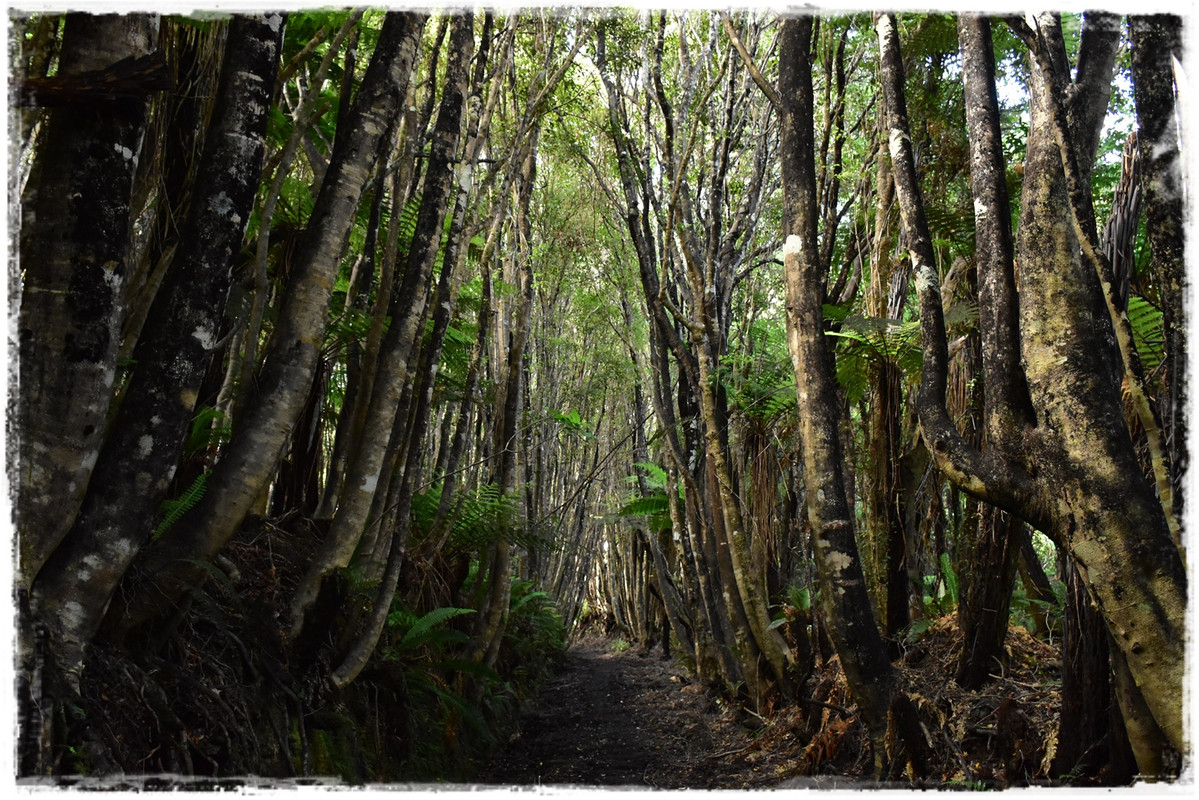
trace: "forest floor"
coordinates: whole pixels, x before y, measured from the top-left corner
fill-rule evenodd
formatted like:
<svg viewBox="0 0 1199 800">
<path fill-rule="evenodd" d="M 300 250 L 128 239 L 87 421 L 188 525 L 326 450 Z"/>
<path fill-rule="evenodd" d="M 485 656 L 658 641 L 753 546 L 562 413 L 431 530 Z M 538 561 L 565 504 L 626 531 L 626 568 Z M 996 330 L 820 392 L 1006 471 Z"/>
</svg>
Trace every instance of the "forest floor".
<svg viewBox="0 0 1199 800">
<path fill-rule="evenodd" d="M 617 651 L 613 640 L 593 637 L 574 642 L 567 652 L 564 669 L 547 683 L 505 747 L 477 774 L 474 782 L 487 786 L 594 786 L 665 789 L 878 788 L 869 782 L 873 760 L 865 731 L 847 694 L 844 677 L 835 659 L 818 669 L 805 700 L 760 716 L 721 699 L 718 692 L 694 680 L 679 663 L 636 647 Z M 978 692 L 960 690 L 952 680 L 953 650 L 961 635 L 952 616 L 940 620 L 897 664 L 900 683 L 916 705 L 926 741 L 924 780 L 890 785 L 929 788 L 995 788 L 1045 782 L 1056 738 L 1058 680 L 1055 650 L 1014 627 L 1009 634 L 1007 674 Z"/>
<path fill-rule="evenodd" d="M 722 708 L 715 695 L 690 678 L 679 664 L 655 651 L 630 648 L 618 652 L 613 640 L 590 637 L 574 643 L 567 652 L 565 668 L 545 685 L 535 705 L 520 719 L 519 729 L 476 780 L 487 785 L 553 785 L 626 786 L 648 788 L 750 788 L 779 784 L 771 764 L 761 761 L 736 763 L 734 756 L 750 743 L 751 732 L 736 722 L 734 709 Z"/>
</svg>

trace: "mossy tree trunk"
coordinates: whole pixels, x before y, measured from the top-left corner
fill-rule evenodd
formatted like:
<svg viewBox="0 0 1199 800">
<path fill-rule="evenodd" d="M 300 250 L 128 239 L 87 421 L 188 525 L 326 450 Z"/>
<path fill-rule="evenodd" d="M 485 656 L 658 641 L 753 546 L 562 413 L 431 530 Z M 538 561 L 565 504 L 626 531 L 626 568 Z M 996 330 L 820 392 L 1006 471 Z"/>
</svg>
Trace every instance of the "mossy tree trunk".
<svg viewBox="0 0 1199 800">
<path fill-rule="evenodd" d="M 1018 327 L 1019 362 L 1024 368 L 1035 425 L 1016 422 L 1010 445 L 981 452 L 965 444 L 945 413 L 946 345 L 938 278 L 932 262 L 922 259 L 914 271 L 926 354 L 919 401 L 923 435 L 940 468 L 952 481 L 981 499 L 997 504 L 1053 536 L 1075 561 L 1143 698 L 1171 747 L 1184 747 L 1181 702 L 1187 582 L 1165 509 L 1141 474 L 1123 416 L 1120 373 L 1133 374 L 1126 318 L 1109 313 L 1110 265 L 1104 270 L 1089 200 L 1089 172 L 1078 165 L 1092 161 L 1110 79 L 1112 38 L 1107 19 L 1096 20 L 1096 31 L 1083 37 L 1077 78 L 1068 84 L 1066 57 L 1058 18 L 1046 13 L 1035 18 L 1036 30 L 1020 18 L 1009 22 L 1034 51 L 1031 116 L 1015 259 L 1020 263 Z M 1160 773 L 1162 761 L 1147 758 L 1133 741 L 1143 773 Z M 997 328 L 1013 324 L 1007 316 L 1000 316 Z M 919 214 L 919 203 L 909 202 L 908 213 Z"/>
</svg>

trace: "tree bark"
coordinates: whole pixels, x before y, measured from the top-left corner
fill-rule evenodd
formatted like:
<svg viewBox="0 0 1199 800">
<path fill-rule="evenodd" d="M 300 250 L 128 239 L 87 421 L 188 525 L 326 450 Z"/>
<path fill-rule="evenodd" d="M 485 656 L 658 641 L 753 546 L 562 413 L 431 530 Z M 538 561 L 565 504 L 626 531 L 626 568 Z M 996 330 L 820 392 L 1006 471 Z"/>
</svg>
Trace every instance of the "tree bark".
<svg viewBox="0 0 1199 800">
<path fill-rule="evenodd" d="M 780 30 L 781 153 L 786 241 L 784 248 L 788 340 L 797 381 L 797 399 L 806 495 L 822 603 L 850 690 L 869 729 L 874 746 L 876 771 L 882 774 L 885 755 L 884 740 L 896 679 L 873 616 L 855 540 L 853 516 L 846 500 L 841 473 L 840 415 L 831 354 L 825 337 L 823 311 L 824 274 L 819 261 L 813 127 L 812 69 L 807 56 L 810 48 L 812 17 L 784 18 Z"/>
<path fill-rule="evenodd" d="M 983 446 L 1008 450 L 1019 445 L 1022 430 L 1031 418 L 1027 389 L 1019 361 L 1018 304 L 1014 281 L 1010 209 L 1002 145 L 990 20 L 984 16 L 960 15 L 958 27 L 971 154 L 972 188 L 975 200 L 975 235 L 977 250 L 983 388 Z M 979 509 L 978 541 L 966 543 L 964 550 L 971 558 L 959 572 L 964 585 L 959 604 L 959 619 L 965 640 L 955 679 L 962 687 L 977 688 L 989 680 L 997 662 L 1001 663 L 1009 616 L 1011 589 L 1017 557 L 1016 542 L 1023 523 L 1002 510 L 986 505 Z"/>
<path fill-rule="evenodd" d="M 391 301 L 391 321 L 381 345 L 379 365 L 363 430 L 376 432 L 361 439 L 347 466 L 345 482 L 330 531 L 296 590 L 291 607 L 293 635 L 299 632 L 307 609 L 316 598 L 323 578 L 335 569 L 347 566 L 369 521 L 369 513 L 379 492 L 386 494 L 390 472 L 385 463 L 391 438 L 377 433 L 391 428 L 400 407 L 406 412 L 408 405 L 399 403 L 417 366 L 409 361 L 419 350 L 420 325 L 424 319 L 430 283 L 442 238 L 447 203 L 456 173 L 455 161 L 461 133 L 470 53 L 473 49 L 473 15 L 467 14 L 456 17 L 450 60 L 454 70 L 447 74 L 447 83 L 431 141 L 430 155 L 416 228 L 406 260 L 403 277 Z"/>
<path fill-rule="evenodd" d="M 1185 274 L 1183 223 L 1184 208 L 1173 60 L 1181 58 L 1181 18 L 1171 15 L 1139 16 L 1129 16 L 1134 100 L 1138 124 L 1137 142 L 1141 153 L 1141 188 L 1143 193 L 1147 235 L 1159 280 L 1165 337 L 1165 381 L 1168 388 L 1162 413 L 1173 490 L 1175 514 L 1181 518 L 1183 505 L 1181 477 L 1187 465 L 1187 424 L 1185 410 L 1187 368 L 1186 321 L 1183 305 Z"/>
<path fill-rule="evenodd" d="M 202 582 L 207 573 L 201 563 L 211 559 L 233 535 L 271 479 L 283 449 L 306 400 L 321 347 L 332 286 L 363 191 L 370 179 L 380 140 L 400 111 L 424 19 L 422 15 L 392 11 L 385 19 L 376 51 L 355 99 L 347 136 L 340 137 L 292 270 L 292 280 L 251 403 L 210 478 L 206 495 L 169 537 L 149 548 L 142 562 L 143 583 L 123 627 L 161 616 L 185 592 Z"/>
<path fill-rule="evenodd" d="M 1182 642 L 1185 627 L 1186 577 L 1161 504 L 1141 477 L 1123 415 L 1112 317 L 1109 313 L 1101 259 L 1094 251 L 1093 215 L 1088 226 L 1078 164 L 1095 154 L 1078 152 L 1080 137 L 1068 134 L 1061 93 L 1064 52 L 1053 15 L 1037 17 L 1038 34 L 1020 19 L 1010 22 L 1036 52 L 1017 256 L 1020 266 L 1020 347 L 1037 426 L 1022 431 L 1019 446 L 997 455 L 995 448 L 983 454 L 965 445 L 944 410 L 946 349 L 938 279 L 930 263 L 919 264 L 915 272 L 925 356 L 919 403 L 923 435 L 940 468 L 956 484 L 977 497 L 999 505 L 1051 535 L 1074 556 L 1141 693 L 1174 748 L 1184 747 L 1180 695 L 1184 664 Z M 1072 120 L 1099 119 L 1084 109 L 1074 109 Z M 1085 91 L 1072 95 L 1079 104 L 1091 99 Z M 1070 195 L 1066 190 L 1066 170 L 1071 176 Z M 1080 235 L 1087 264 L 1079 253 Z"/>
<path fill-rule="evenodd" d="M 113 591 L 138 552 L 150 538 L 189 431 L 199 389 L 217 340 L 230 279 L 259 184 L 267 117 L 285 21 L 281 13 L 263 16 L 236 16 L 232 22 L 212 126 L 199 168 L 193 204 L 163 288 L 156 297 L 134 355 L 136 366 L 96 463 L 98 467 L 70 536 L 47 563 L 34 586 L 35 611 L 57 630 L 55 639 L 69 665 L 77 665 L 102 619 Z"/>
<path fill-rule="evenodd" d="M 17 587 L 28 590 L 42 566 L 71 530 L 103 442 L 106 418 L 118 383 L 117 356 L 121 342 L 131 230 L 130 209 L 132 186 L 142 146 L 147 103 L 145 96 L 48 110 L 22 206 L 19 255 L 23 278 L 18 322 L 19 360 L 14 432 L 17 445 L 15 516 L 18 544 Z M 152 15 L 92 15 L 80 13 L 67 16 L 57 75 L 64 78 L 107 68 L 124 58 L 148 55 L 155 46 L 158 18 Z"/>
<path fill-rule="evenodd" d="M 453 308 L 450 282 L 461 249 L 465 209 L 471 183 L 470 175 L 477 152 L 477 141 L 472 139 L 457 169 L 458 192 L 446 240 L 438 286 L 430 340 L 424 349 L 422 374 L 413 382 L 420 392 L 416 397 L 413 417 L 400 458 L 402 472 L 386 570 L 377 593 L 366 628 L 331 676 L 336 686 L 343 687 L 356 677 L 365 666 L 379 639 L 396 592 L 399 573 L 406 552 L 413 496 L 421 478 L 422 454 L 437 368 Z M 451 154 L 455 153 L 462 115 L 466 104 L 467 74 L 474 43 L 473 14 L 465 11 L 455 18 L 451 34 L 445 87 L 436 127 L 437 134 L 453 133 L 453 142 L 443 142 L 435 137 L 434 152 L 441 156 L 444 144 L 452 144 Z M 417 240 L 426 239 L 435 255 L 440 241 L 439 231 L 423 231 L 418 223 Z M 442 214 L 431 218 L 440 223 L 450 193 L 434 191 L 439 200 Z M 445 167 L 439 165 L 430 167 L 430 181 L 434 171 Z M 426 182 L 426 197 L 434 184 Z"/>
</svg>

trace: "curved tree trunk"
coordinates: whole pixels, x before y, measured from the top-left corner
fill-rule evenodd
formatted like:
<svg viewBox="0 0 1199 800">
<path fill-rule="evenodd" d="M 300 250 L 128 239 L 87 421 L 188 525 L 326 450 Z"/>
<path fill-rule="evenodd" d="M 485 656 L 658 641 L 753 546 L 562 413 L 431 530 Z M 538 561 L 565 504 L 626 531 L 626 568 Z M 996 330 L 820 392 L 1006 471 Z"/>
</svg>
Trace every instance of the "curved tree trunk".
<svg viewBox="0 0 1199 800">
<path fill-rule="evenodd" d="M 469 56 L 455 52 L 450 56 L 456 72 L 447 75 L 447 85 L 431 142 L 431 149 L 417 225 L 398 289 L 392 296 L 391 321 L 380 347 L 379 364 L 363 429 L 374 433 L 361 438 L 347 466 L 345 481 L 330 531 L 296 591 L 291 610 L 293 635 L 299 632 L 307 609 L 316 598 L 322 579 L 333 570 L 347 566 L 370 520 L 369 514 L 378 493 L 387 494 L 390 472 L 386 463 L 390 437 L 378 433 L 391 429 L 397 413 L 401 395 L 408 391 L 416 365 L 410 361 L 419 350 L 419 340 L 431 280 L 441 242 L 447 204 L 454 178 L 465 103 Z M 455 27 L 473 23 L 473 14 L 456 17 Z M 461 34 L 456 44 L 473 49 L 473 37 L 468 42 Z M 407 425 L 406 413 L 400 424 Z"/>
<path fill-rule="evenodd" d="M 1128 322 L 1109 312 L 1110 265 L 1106 277 L 1084 188 L 1089 181 L 1078 165 L 1093 159 L 1094 138 L 1086 127 L 1100 124 L 1111 63 L 1102 51 L 1115 45 L 1110 36 L 1083 37 L 1085 58 L 1080 57 L 1078 82 L 1071 85 L 1070 124 L 1066 122 L 1064 95 L 1065 51 L 1055 16 L 1040 15 L 1034 32 L 1022 19 L 1009 22 L 1034 50 L 1033 93 L 1017 255 L 1020 265 L 1019 343 L 1037 427 L 1025 426 L 1011 448 L 980 453 L 965 444 L 945 413 L 946 344 L 938 280 L 930 260 L 918 265 L 915 274 L 926 356 L 919 399 L 923 435 L 940 468 L 960 487 L 1006 509 L 1050 534 L 1072 554 L 1149 709 L 1174 749 L 1184 748 L 1181 698 L 1187 580 L 1162 504 L 1140 474 L 1119 395 L 1121 355 L 1128 356 L 1127 330 L 1113 330 L 1113 322 Z"/>
<path fill-rule="evenodd" d="M 1137 143 L 1141 153 L 1141 183 L 1146 220 L 1146 232 L 1153 255 L 1153 268 L 1158 272 L 1165 337 L 1165 379 L 1168 390 L 1164 399 L 1162 416 L 1169 457 L 1175 515 L 1182 517 L 1182 477 L 1187 461 L 1186 382 L 1187 372 L 1186 322 L 1183 307 L 1183 289 L 1186 278 L 1182 221 L 1185 217 L 1173 59 L 1181 59 L 1182 44 L 1181 17 L 1170 15 L 1128 17 L 1132 43 L 1131 62 L 1138 127 Z"/>
</svg>

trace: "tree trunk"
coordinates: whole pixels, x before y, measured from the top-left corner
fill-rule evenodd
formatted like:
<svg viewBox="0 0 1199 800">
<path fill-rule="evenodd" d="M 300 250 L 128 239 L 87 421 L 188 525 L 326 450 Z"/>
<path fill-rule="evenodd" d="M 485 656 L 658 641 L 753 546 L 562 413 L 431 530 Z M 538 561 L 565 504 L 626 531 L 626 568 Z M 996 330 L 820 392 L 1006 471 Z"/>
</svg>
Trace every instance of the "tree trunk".
<svg viewBox="0 0 1199 800">
<path fill-rule="evenodd" d="M 1084 145 L 1091 137 L 1070 134 L 1062 99 L 1066 52 L 1055 16 L 1037 16 L 1038 32 L 1017 18 L 1009 22 L 1034 51 L 1033 92 L 1017 257 L 1020 265 L 1019 344 L 1037 427 L 1025 426 L 1014 446 L 981 453 L 965 444 L 945 413 L 946 342 L 937 275 L 929 262 L 915 269 L 925 356 L 920 395 L 920 414 L 924 438 L 942 471 L 960 487 L 1011 512 L 1052 535 L 1074 558 L 1147 704 L 1173 747 L 1183 748 L 1181 696 L 1186 597 L 1185 572 L 1162 505 L 1142 477 L 1123 416 L 1115 341 L 1121 341 L 1120 355 L 1130 358 L 1126 319 L 1109 313 L 1110 264 L 1105 273 L 1079 163 L 1094 158 Z M 1080 55 L 1079 81 L 1073 94 L 1072 126 L 1098 125 L 1103 115 L 1084 104 L 1106 105 L 1102 69 L 1082 69 Z M 1109 36 L 1082 39 L 1099 48 L 1115 46 Z M 1086 54 L 1087 65 L 1110 63 L 1101 53 Z"/>
<path fill-rule="evenodd" d="M 1173 60 L 1182 57 L 1181 18 L 1173 15 L 1129 16 L 1132 73 L 1138 128 L 1137 142 L 1141 152 L 1141 184 L 1146 220 L 1146 232 L 1153 256 L 1152 263 L 1159 276 L 1165 339 L 1164 349 L 1166 394 L 1162 416 L 1168 449 L 1176 515 L 1182 516 L 1182 475 L 1187 463 L 1186 382 L 1187 354 L 1183 288 L 1185 280 L 1184 241 L 1182 224 L 1184 203 Z"/>
<path fill-rule="evenodd" d="M 875 622 L 856 546 L 853 516 L 846 501 L 841 472 L 840 415 L 831 355 L 825 334 L 822 304 L 824 277 L 818 258 L 811 67 L 807 57 L 810 47 L 812 17 L 787 17 L 781 24 L 779 89 L 782 145 L 781 150 L 786 241 L 784 248 L 788 340 L 796 376 L 804 478 L 815 560 L 822 590 L 822 603 L 852 696 L 858 704 L 873 741 L 876 773 L 883 774 L 885 761 L 884 739 L 896 680 Z"/>
<path fill-rule="evenodd" d="M 47 563 L 34 586 L 35 612 L 56 629 L 55 642 L 70 669 L 82 662 L 82 649 L 94 635 L 115 589 L 138 552 L 149 541 L 189 431 L 198 392 L 215 346 L 233 269 L 259 184 L 267 116 L 284 26 L 283 15 L 237 16 L 232 21 L 209 142 L 200 163 L 193 204 L 166 280 L 153 305 L 134 355 L 136 365 L 97 461 L 97 470 L 70 536 Z"/>
<path fill-rule="evenodd" d="M 1019 364 L 1009 199 L 1001 143 L 1000 117 L 995 87 L 995 66 L 989 18 L 963 14 L 958 21 L 968 128 L 971 146 L 971 173 L 975 207 L 979 294 L 984 436 L 974 446 L 1008 448 L 1018 445 L 1020 429 L 1029 419 L 1027 390 Z M 978 539 L 965 545 L 964 569 L 959 571 L 964 583 L 958 611 L 965 642 L 955 678 L 964 688 L 976 688 L 987 682 L 997 662 L 1001 662 L 1008 623 L 1012 581 L 1017 558 L 1016 541 L 1023 523 L 1004 511 L 985 504 L 979 511 Z"/>
<path fill-rule="evenodd" d="M 15 517 L 18 542 L 17 587 L 28 590 L 44 563 L 71 529 L 104 439 L 106 418 L 118 383 L 117 356 L 121 342 L 131 230 L 130 209 L 132 186 L 142 145 L 147 103 L 145 96 L 47 110 L 22 208 L 19 248 L 22 288 L 18 322 L 19 350 L 15 435 L 17 446 Z M 82 13 L 67 15 L 57 77 L 82 76 L 153 51 L 159 18 L 151 15 L 92 15 Z"/>
<path fill-rule="evenodd" d="M 347 466 L 345 482 L 329 533 L 297 589 L 291 607 L 293 635 L 299 632 L 306 610 L 315 599 L 325 575 L 348 564 L 369 521 L 369 514 L 378 492 L 386 493 L 388 484 L 385 460 L 390 438 L 377 433 L 390 428 L 401 396 L 408 388 L 417 365 L 409 361 L 419 350 L 419 338 L 431 279 L 440 247 L 447 205 L 455 172 L 465 101 L 469 59 L 456 52 L 450 56 L 457 70 L 449 75 L 432 140 L 420 210 L 400 285 L 392 297 L 391 321 L 381 345 L 380 361 L 363 430 L 371 433 L 359 441 Z M 473 40 L 457 43 L 473 51 Z"/>
<path fill-rule="evenodd" d="M 201 582 L 208 573 L 200 564 L 212 558 L 236 531 L 270 481 L 282 451 L 307 398 L 322 342 L 331 290 L 356 211 L 380 149 L 379 142 L 400 111 L 424 16 L 393 11 L 386 16 L 377 48 L 354 102 L 347 136 L 340 137 L 292 270 L 292 281 L 252 401 L 211 476 L 205 497 L 180 523 L 172 536 L 158 541 L 142 562 L 145 583 L 136 590 L 138 597 L 123 625 L 126 629 L 145 620 L 160 617 L 183 594 Z"/>
</svg>

